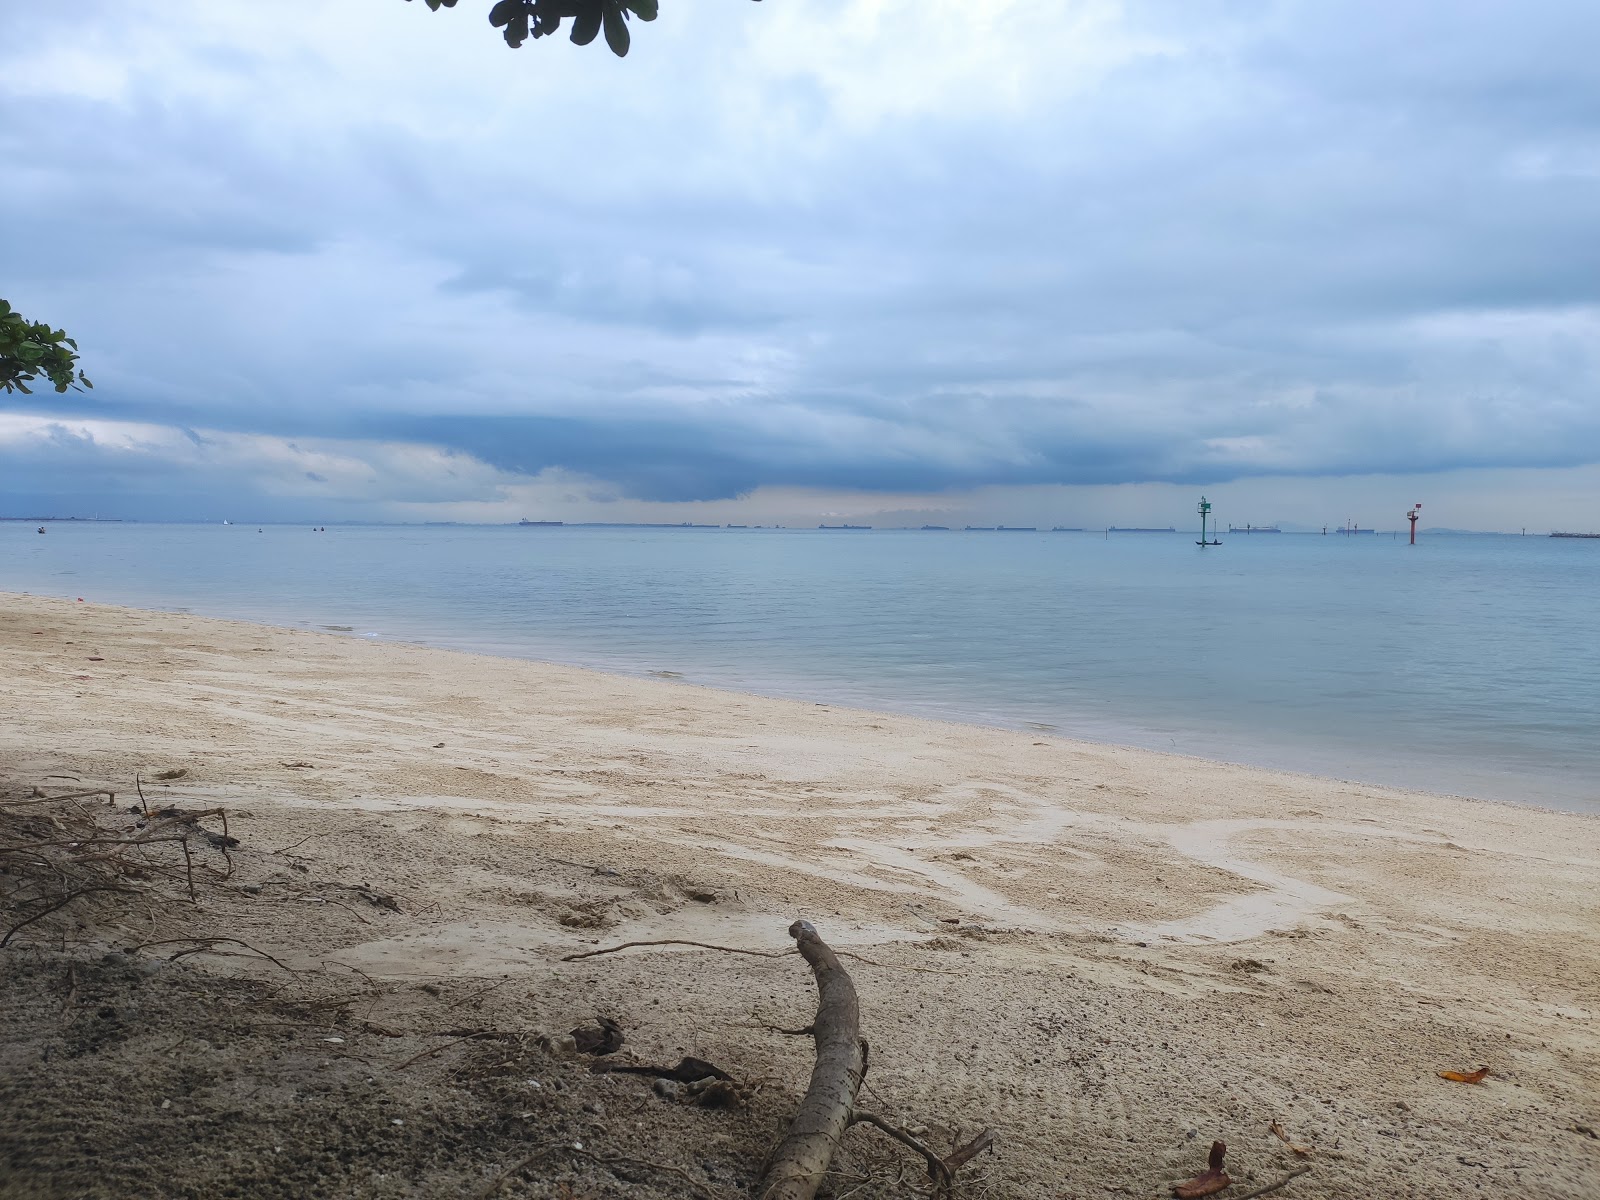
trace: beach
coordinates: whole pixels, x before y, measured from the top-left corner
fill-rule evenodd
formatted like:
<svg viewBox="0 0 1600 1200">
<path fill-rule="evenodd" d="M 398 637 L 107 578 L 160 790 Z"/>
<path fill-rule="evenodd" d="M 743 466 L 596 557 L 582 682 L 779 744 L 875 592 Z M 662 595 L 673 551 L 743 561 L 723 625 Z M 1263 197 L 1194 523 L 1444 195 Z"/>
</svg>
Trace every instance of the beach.
<svg viewBox="0 0 1600 1200">
<path fill-rule="evenodd" d="M 801 960 L 660 944 L 569 962 L 563 957 L 628 942 L 687 940 L 748 950 L 786 951 L 790 921 L 805 917 L 839 950 L 859 989 L 873 1109 L 943 1145 L 992 1127 L 996 1146 L 964 1170 L 961 1195 L 1012 1197 L 1158 1196 L 1202 1169 L 1212 1140 L 1226 1141 L 1236 1196 L 1309 1164 L 1281 1196 L 1592 1196 L 1600 1191 L 1600 821 L 1588 816 L 1371 786 L 1133 749 L 324 633 L 6 593 L 0 600 L 0 796 L 104 787 L 127 799 L 139 775 L 152 802 L 225 809 L 235 847 L 228 875 L 158 912 L 99 903 L 32 926 L 13 941 L 5 1045 L 8 1195 L 216 1195 L 247 1179 L 246 1195 L 462 1196 L 542 1146 L 581 1142 L 501 1181 L 507 1195 L 623 1195 L 746 1194 L 806 1083 L 812 1046 L 783 1032 L 808 1025 L 817 993 Z M 152 1007 L 103 1048 L 62 1054 L 82 1016 L 53 964 L 78 962 L 107 989 L 265 987 L 288 971 L 365 981 L 334 1032 L 314 1021 L 174 1040 Z M 709 1059 L 740 1082 L 740 1102 L 723 1110 L 678 1103 L 635 1074 L 594 1075 L 564 1053 L 558 1035 L 600 1015 L 616 1020 L 637 1063 Z M 859 1128 L 841 1148 L 831 1195 L 907 1195 L 921 1162 Z M 253 953 L 195 954 L 124 983 L 105 950 L 182 936 L 235 938 Z M 343 1158 L 325 1136 L 288 1171 L 283 1132 L 303 1108 L 302 1141 L 340 1112 Z M 144 1148 L 119 1163 L 100 1160 L 121 1138 Z M 1479 1085 L 1439 1077 L 1486 1067 Z M 120 959 L 166 962 L 153 948 Z"/>
</svg>

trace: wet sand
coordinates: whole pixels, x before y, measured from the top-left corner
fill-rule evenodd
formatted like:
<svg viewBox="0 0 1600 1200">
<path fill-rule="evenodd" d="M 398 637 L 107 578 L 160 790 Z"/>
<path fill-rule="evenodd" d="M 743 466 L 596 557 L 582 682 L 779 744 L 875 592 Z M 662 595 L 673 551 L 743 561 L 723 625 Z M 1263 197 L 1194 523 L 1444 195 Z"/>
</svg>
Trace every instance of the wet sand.
<svg viewBox="0 0 1600 1200">
<path fill-rule="evenodd" d="M 1274 1119 L 1314 1153 L 1285 1196 L 1600 1195 L 1600 1067 L 1600 821 L 1590 817 L 1367 786 L 1114 747 L 294 630 L 5 594 L 0 600 L 1 791 L 12 796 L 53 776 L 126 788 L 136 772 L 188 771 L 160 794 L 227 807 L 243 844 L 241 876 L 264 886 L 289 867 L 394 893 L 402 912 L 346 916 L 332 905 L 211 901 L 206 917 L 292 965 L 336 961 L 383 980 L 519 978 L 529 984 L 527 1015 L 554 1030 L 597 1009 L 617 1014 L 641 1054 L 696 1053 L 761 1076 L 773 1112 L 793 1103 L 810 1065 L 805 1046 L 772 1030 L 806 1024 L 814 994 L 800 965 L 677 947 L 646 948 L 567 965 L 562 955 L 631 940 L 683 938 L 755 949 L 783 949 L 796 915 L 854 953 L 877 1104 L 911 1124 L 1001 1132 L 973 1194 L 1032 1197 L 1154 1195 L 1201 1167 L 1211 1138 L 1227 1140 L 1234 1178 L 1263 1184 L 1302 1162 L 1267 1129 Z M 1438 1070 L 1490 1067 L 1483 1086 L 1445 1082 Z M 860 1195 L 900 1194 L 873 1176 Z"/>
</svg>

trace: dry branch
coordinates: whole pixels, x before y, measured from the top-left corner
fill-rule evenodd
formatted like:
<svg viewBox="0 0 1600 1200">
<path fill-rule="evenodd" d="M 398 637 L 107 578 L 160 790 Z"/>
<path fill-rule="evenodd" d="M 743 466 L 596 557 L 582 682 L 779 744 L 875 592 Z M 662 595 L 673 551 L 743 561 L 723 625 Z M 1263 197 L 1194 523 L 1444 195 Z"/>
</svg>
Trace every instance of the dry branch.
<svg viewBox="0 0 1600 1200">
<path fill-rule="evenodd" d="M 576 961 L 609 954 L 633 947 L 668 945 L 683 945 L 708 949 L 723 952 L 762 957 L 784 957 L 794 952 L 790 950 L 774 951 L 763 951 L 717 945 L 695 941 L 680 939 L 659 939 L 627 942 L 615 946 L 563 956 L 562 961 Z"/>
<path fill-rule="evenodd" d="M 865 1069 L 865 1045 L 859 1034 L 859 1004 L 854 984 L 834 953 L 808 921 L 796 920 L 788 930 L 814 974 L 820 996 L 813 1026 L 817 1055 L 809 1086 L 788 1132 L 771 1157 L 756 1193 L 762 1200 L 812 1200 L 830 1166 L 833 1153 L 850 1122 Z"/>
<path fill-rule="evenodd" d="M 116 892 L 133 894 L 135 889 L 114 885 L 83 886 L 61 897 L 44 909 L 29 916 L 11 927 L 0 941 L 0 948 L 7 946 L 14 935 L 23 928 L 64 907 L 73 900 L 81 896 L 94 893 Z"/>
<path fill-rule="evenodd" d="M 1234 1200 L 1249 1200 L 1272 1193 L 1280 1189 L 1301 1175 L 1308 1173 L 1313 1169 L 1310 1165 L 1302 1165 L 1289 1172 L 1284 1176 L 1271 1183 L 1234 1198 Z"/>
</svg>

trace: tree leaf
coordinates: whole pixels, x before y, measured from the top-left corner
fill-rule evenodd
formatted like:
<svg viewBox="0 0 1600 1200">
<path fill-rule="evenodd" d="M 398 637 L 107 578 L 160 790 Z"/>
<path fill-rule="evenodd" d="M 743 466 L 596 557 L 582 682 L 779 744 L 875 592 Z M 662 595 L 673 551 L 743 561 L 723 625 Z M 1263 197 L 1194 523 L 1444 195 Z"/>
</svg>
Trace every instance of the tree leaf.
<svg viewBox="0 0 1600 1200">
<path fill-rule="evenodd" d="M 519 48 L 529 35 L 529 20 L 526 11 L 519 11 L 507 24 L 504 31 L 504 39 L 511 48 Z"/>
<path fill-rule="evenodd" d="M 1208 1157 L 1208 1170 L 1195 1177 L 1173 1188 L 1173 1194 L 1181 1200 L 1189 1200 L 1214 1194 L 1231 1185 L 1232 1181 L 1225 1171 L 1223 1165 L 1226 1148 L 1225 1142 L 1213 1141 Z"/>
<path fill-rule="evenodd" d="M 575 20 L 570 36 L 571 41 L 578 45 L 586 45 L 593 41 L 600 31 L 602 20 L 601 4 L 596 2 L 580 11 Z"/>
<path fill-rule="evenodd" d="M 630 38 L 620 0 L 606 0 L 603 10 L 604 14 L 603 21 L 605 37 L 608 46 L 619 58 L 627 55 L 629 49 Z"/>
<path fill-rule="evenodd" d="M 524 10 L 522 0 L 499 0 L 491 9 L 489 13 L 489 23 L 496 28 L 501 28 L 505 26 L 520 12 Z"/>
<path fill-rule="evenodd" d="M 654 21 L 657 17 L 659 8 L 658 0 L 626 0 L 626 7 L 629 9 L 643 21 L 648 22 Z"/>
<path fill-rule="evenodd" d="M 1486 1066 L 1470 1072 L 1462 1072 L 1447 1070 L 1436 1072 L 1440 1077 L 1447 1080 L 1470 1084 L 1482 1084 L 1490 1072 Z"/>
</svg>

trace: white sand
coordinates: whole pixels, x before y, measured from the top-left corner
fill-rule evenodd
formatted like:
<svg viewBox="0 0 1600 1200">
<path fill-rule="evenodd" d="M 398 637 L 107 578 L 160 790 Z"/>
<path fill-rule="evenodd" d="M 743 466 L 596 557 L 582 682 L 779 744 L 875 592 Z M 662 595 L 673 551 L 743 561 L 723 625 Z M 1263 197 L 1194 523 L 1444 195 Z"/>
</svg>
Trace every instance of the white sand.
<svg viewBox="0 0 1600 1200">
<path fill-rule="evenodd" d="M 560 965 L 561 953 L 633 939 L 676 937 L 778 949 L 795 915 L 872 961 L 855 963 L 879 1104 L 912 1121 L 1001 1130 L 1001 1149 L 982 1184 L 994 1196 L 1151 1195 L 1198 1168 L 1211 1137 L 1226 1139 L 1236 1178 L 1265 1182 L 1298 1162 L 1266 1129 L 1273 1118 L 1317 1151 L 1285 1196 L 1600 1196 L 1600 1088 L 1600 820 L 1313 778 L 1125 749 L 315 633 L 11 595 L 0 597 L 0 787 L 12 792 L 58 774 L 127 787 L 136 771 L 188 768 L 171 793 L 228 806 L 247 849 L 293 843 L 319 870 L 396 892 L 405 912 L 380 927 L 289 904 L 240 919 L 253 943 L 293 961 L 341 960 L 381 977 L 523 973 L 571 1000 L 621 1012 L 637 1043 L 713 1047 L 797 1090 L 808 1066 L 804 1047 L 763 1027 L 804 1024 L 813 994 L 798 964 L 662 947 Z M 1490 1067 L 1485 1086 L 1445 1082 L 1437 1070 Z"/>
</svg>

